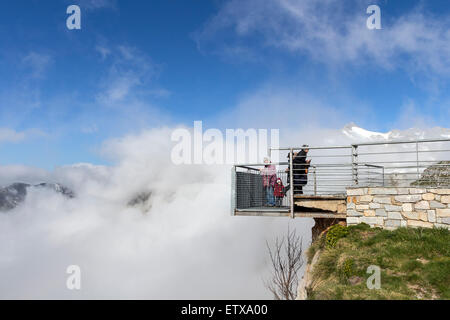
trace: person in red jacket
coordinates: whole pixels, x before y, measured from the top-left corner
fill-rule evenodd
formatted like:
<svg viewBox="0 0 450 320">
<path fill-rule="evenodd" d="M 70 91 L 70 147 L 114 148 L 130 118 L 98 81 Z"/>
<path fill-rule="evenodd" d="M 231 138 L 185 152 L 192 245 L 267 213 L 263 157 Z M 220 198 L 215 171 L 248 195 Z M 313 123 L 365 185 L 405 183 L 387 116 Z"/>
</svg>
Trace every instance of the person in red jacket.
<svg viewBox="0 0 450 320">
<path fill-rule="evenodd" d="M 274 194 L 276 202 L 276 206 L 280 207 L 282 203 L 282 201 L 285 195 L 285 188 L 282 182 L 281 178 L 277 178 L 274 188 Z"/>
</svg>

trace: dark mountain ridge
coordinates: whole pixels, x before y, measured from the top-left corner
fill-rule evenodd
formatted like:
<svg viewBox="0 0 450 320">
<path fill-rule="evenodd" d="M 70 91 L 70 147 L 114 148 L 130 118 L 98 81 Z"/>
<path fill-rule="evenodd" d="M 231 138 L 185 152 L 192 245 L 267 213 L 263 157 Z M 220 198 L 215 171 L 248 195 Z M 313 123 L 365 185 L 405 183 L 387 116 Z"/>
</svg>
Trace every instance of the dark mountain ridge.
<svg viewBox="0 0 450 320">
<path fill-rule="evenodd" d="M 0 187 L 0 211 L 7 211 L 15 208 L 21 203 L 25 201 L 29 188 L 43 188 L 48 189 L 61 194 L 69 198 L 74 198 L 75 196 L 74 192 L 68 188 L 60 184 L 56 183 L 42 183 L 34 185 L 26 183 L 14 183 L 10 185 L 5 187 Z"/>
</svg>

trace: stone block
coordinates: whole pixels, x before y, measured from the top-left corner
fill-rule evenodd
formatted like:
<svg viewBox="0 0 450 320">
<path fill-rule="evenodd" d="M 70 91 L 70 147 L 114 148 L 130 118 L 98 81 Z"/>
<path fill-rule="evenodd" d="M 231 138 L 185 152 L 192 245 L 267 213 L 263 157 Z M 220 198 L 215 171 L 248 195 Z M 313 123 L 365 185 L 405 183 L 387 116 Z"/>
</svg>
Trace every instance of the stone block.
<svg viewBox="0 0 450 320">
<path fill-rule="evenodd" d="M 446 204 L 450 204 L 450 196 L 442 196 L 440 200 L 440 202 Z"/>
<path fill-rule="evenodd" d="M 385 209 L 376 209 L 375 211 L 375 215 L 377 216 L 386 217 L 387 215 L 387 213 Z"/>
<path fill-rule="evenodd" d="M 419 217 L 418 219 L 422 221 L 428 221 L 428 215 L 426 211 L 418 211 L 418 215 Z"/>
<path fill-rule="evenodd" d="M 419 214 L 416 212 L 402 212 L 402 214 L 405 218 L 409 220 L 409 219 L 418 220 L 419 218 Z"/>
<path fill-rule="evenodd" d="M 360 196 L 365 194 L 366 193 L 364 189 L 366 188 L 356 188 L 352 189 L 350 188 L 348 189 L 347 190 L 347 195 L 350 196 Z"/>
<path fill-rule="evenodd" d="M 360 220 L 363 224 L 364 223 L 371 225 L 371 226 L 378 225 L 382 226 L 383 225 L 383 221 L 384 219 L 380 217 L 361 217 Z"/>
<path fill-rule="evenodd" d="M 414 195 L 399 195 L 394 197 L 395 200 L 399 202 L 414 203 L 419 201 L 422 200 L 422 195 L 418 194 L 416 196 L 416 194 Z"/>
<path fill-rule="evenodd" d="M 349 204 L 347 201 L 347 209 L 356 209 L 356 205 L 355 204 L 351 202 Z"/>
<path fill-rule="evenodd" d="M 367 210 L 369 209 L 369 205 L 367 204 L 363 204 L 365 205 L 360 204 L 358 205 L 357 203 L 356 208 L 356 210 Z"/>
<path fill-rule="evenodd" d="M 429 222 L 420 221 L 416 220 L 408 220 L 408 226 L 413 227 L 431 228 L 433 228 L 433 224 Z"/>
<path fill-rule="evenodd" d="M 347 225 L 358 224 L 360 223 L 360 219 L 356 217 L 347 217 L 346 222 L 347 220 Z"/>
<path fill-rule="evenodd" d="M 369 204 L 369 208 L 372 209 L 377 209 L 381 208 L 381 204 L 372 202 L 370 203 Z"/>
<path fill-rule="evenodd" d="M 414 205 L 415 209 L 418 210 L 426 210 L 430 209 L 430 205 L 428 201 L 423 201 L 425 200 L 421 201 L 420 201 Z"/>
<path fill-rule="evenodd" d="M 446 224 L 450 224 L 450 217 L 445 217 L 447 218 L 442 218 L 440 219 L 440 223 Z"/>
<path fill-rule="evenodd" d="M 445 208 L 447 209 L 436 209 L 436 213 L 437 217 L 450 217 L 450 208 Z"/>
<path fill-rule="evenodd" d="M 409 188 L 409 194 L 422 194 L 427 192 L 427 190 L 423 188 Z"/>
<path fill-rule="evenodd" d="M 387 204 L 391 204 L 392 202 L 391 197 L 374 197 L 373 200 L 374 203 Z"/>
<path fill-rule="evenodd" d="M 435 210 L 428 210 L 427 213 L 428 217 L 428 221 L 431 222 L 436 222 L 436 214 Z"/>
<path fill-rule="evenodd" d="M 426 194 L 422 194 L 422 199 L 425 200 L 430 201 L 435 199 L 435 194 L 431 193 L 424 193 Z"/>
<path fill-rule="evenodd" d="M 354 217 L 359 217 L 363 215 L 362 213 L 354 210 L 347 210 L 347 216 Z"/>
<path fill-rule="evenodd" d="M 375 188 L 369 188 L 368 193 L 371 195 L 397 195 L 398 193 L 397 189 L 395 188 L 389 188 L 377 187 Z"/>
<path fill-rule="evenodd" d="M 442 202 L 434 201 L 435 200 L 429 202 L 430 204 L 430 208 L 432 209 L 434 209 L 441 208 L 439 209 L 446 208 L 446 205 L 441 203 Z"/>
<path fill-rule="evenodd" d="M 364 210 L 364 216 L 369 217 L 371 217 L 375 216 L 375 210 Z"/>
<path fill-rule="evenodd" d="M 402 211 L 407 212 L 412 212 L 413 210 L 413 204 L 411 203 L 406 203 L 402 204 Z"/>
<path fill-rule="evenodd" d="M 386 211 L 398 211 L 398 212 L 402 211 L 402 206 L 392 205 L 385 205 L 384 207 Z"/>
<path fill-rule="evenodd" d="M 360 201 L 358 202 L 371 202 L 373 200 L 373 196 L 369 195 L 362 195 L 364 196 L 359 196 L 358 200 Z"/>
<path fill-rule="evenodd" d="M 409 194 L 409 189 L 407 188 L 397 188 L 397 194 L 400 195 L 404 195 Z"/>
<path fill-rule="evenodd" d="M 400 227 L 401 225 L 401 221 L 399 220 L 385 220 L 385 226 L 387 227 L 391 227 L 395 228 L 396 227 Z"/>
<path fill-rule="evenodd" d="M 388 219 L 399 220 L 403 220 L 403 218 L 401 214 L 399 213 L 401 212 L 388 212 Z"/>
</svg>

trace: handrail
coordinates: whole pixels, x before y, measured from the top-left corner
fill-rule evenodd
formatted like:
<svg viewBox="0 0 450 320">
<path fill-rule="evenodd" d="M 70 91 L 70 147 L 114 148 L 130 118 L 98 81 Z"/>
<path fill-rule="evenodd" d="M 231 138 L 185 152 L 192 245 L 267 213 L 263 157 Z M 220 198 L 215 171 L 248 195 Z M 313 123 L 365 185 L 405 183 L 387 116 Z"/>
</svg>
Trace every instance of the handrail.
<svg viewBox="0 0 450 320">
<path fill-rule="evenodd" d="M 282 151 L 297 150 L 307 149 L 311 150 L 330 149 L 350 149 L 354 146 L 367 146 L 393 144 L 411 144 L 420 143 L 441 142 L 445 142 L 450 141 L 450 138 L 438 138 L 434 139 L 428 139 L 406 140 L 400 140 L 384 141 L 368 142 L 354 143 L 350 145 L 340 146 L 319 146 L 297 147 L 286 147 L 268 148 L 271 150 L 278 150 Z M 444 150 L 447 151 L 449 150 Z"/>
</svg>

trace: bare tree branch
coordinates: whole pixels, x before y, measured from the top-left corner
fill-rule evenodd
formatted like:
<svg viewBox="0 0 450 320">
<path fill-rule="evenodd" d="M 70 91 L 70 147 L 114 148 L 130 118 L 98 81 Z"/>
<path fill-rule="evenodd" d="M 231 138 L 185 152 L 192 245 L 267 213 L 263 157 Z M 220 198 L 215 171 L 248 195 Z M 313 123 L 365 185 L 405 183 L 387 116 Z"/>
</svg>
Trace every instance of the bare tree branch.
<svg viewBox="0 0 450 320">
<path fill-rule="evenodd" d="M 298 273 L 304 263 L 302 253 L 302 241 L 301 237 L 297 235 L 295 229 L 292 232 L 289 227 L 287 233 L 284 237 L 275 239 L 274 245 L 273 249 L 266 240 L 266 243 L 272 268 L 272 276 L 270 280 L 265 282 L 266 288 L 274 295 L 274 299 L 279 300 L 293 300 L 296 298 L 296 294 L 298 282 Z"/>
</svg>

